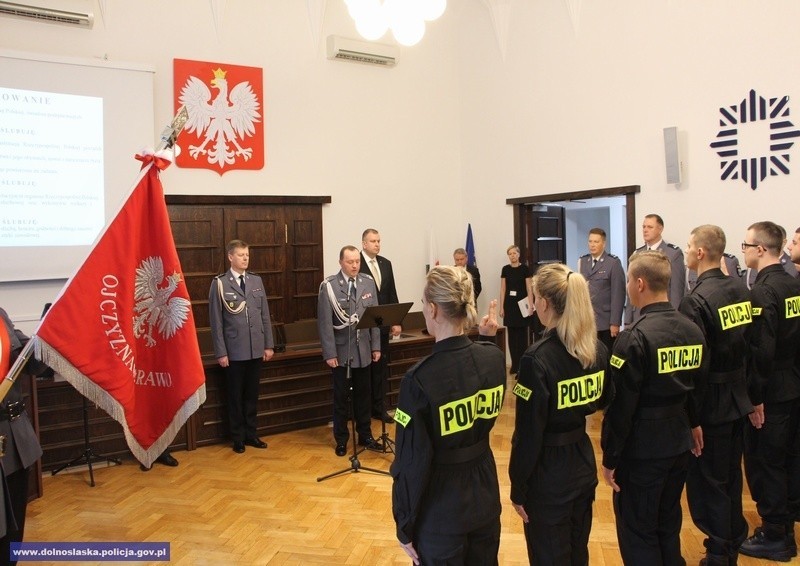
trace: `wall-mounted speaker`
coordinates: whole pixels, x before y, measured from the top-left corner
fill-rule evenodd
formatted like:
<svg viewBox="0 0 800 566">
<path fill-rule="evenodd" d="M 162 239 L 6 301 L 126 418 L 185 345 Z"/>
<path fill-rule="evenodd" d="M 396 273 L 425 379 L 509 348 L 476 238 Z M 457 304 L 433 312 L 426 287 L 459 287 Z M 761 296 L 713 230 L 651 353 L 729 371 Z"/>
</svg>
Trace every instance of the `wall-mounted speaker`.
<svg viewBox="0 0 800 566">
<path fill-rule="evenodd" d="M 663 129 L 667 183 L 672 184 L 677 184 L 681 183 L 681 163 L 678 140 L 678 134 L 677 127 L 669 127 Z"/>
</svg>

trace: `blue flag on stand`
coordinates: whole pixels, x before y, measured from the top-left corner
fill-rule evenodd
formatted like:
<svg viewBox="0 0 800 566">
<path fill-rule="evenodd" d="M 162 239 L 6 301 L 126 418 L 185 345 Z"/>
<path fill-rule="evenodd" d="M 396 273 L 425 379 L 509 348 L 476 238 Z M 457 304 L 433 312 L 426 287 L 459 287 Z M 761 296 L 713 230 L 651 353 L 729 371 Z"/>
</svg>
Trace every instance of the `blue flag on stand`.
<svg viewBox="0 0 800 566">
<path fill-rule="evenodd" d="M 465 249 L 467 253 L 467 265 L 476 265 L 475 249 L 473 239 L 471 224 L 468 224 L 466 239 Z"/>
</svg>

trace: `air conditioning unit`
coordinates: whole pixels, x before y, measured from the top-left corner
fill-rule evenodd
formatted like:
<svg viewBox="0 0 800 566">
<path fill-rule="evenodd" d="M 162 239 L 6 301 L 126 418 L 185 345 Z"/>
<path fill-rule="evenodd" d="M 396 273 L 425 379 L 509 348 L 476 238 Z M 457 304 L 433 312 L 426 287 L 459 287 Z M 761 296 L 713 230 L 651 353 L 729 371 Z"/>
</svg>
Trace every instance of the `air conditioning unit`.
<svg viewBox="0 0 800 566">
<path fill-rule="evenodd" d="M 332 35 L 327 37 L 327 55 L 328 59 L 336 59 L 391 67 L 396 64 L 399 53 L 399 48 L 395 46 L 370 42 L 359 41 Z"/>
<path fill-rule="evenodd" d="M 10 16 L 30 20 L 37 20 L 45 22 L 81 27 L 89 29 L 93 27 L 94 15 L 86 10 L 88 6 L 84 3 L 69 5 L 73 10 L 64 9 L 64 2 L 60 3 L 58 8 L 49 7 L 46 2 L 26 3 L 9 2 L 0 0 L 0 15 Z"/>
</svg>

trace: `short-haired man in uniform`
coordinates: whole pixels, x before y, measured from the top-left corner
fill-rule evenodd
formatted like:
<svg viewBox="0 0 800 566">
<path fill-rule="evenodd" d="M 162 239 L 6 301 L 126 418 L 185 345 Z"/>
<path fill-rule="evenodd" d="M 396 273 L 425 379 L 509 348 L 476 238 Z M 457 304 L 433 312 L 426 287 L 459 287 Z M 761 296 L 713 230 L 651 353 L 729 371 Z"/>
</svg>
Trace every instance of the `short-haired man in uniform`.
<svg viewBox="0 0 800 566">
<path fill-rule="evenodd" d="M 471 275 L 473 284 L 475 304 L 477 310 L 477 300 L 482 290 L 482 286 L 479 269 L 476 265 L 468 263 L 468 256 L 467 251 L 463 248 L 458 248 L 453 251 L 454 265 L 458 267 L 463 267 Z"/>
<path fill-rule="evenodd" d="M 750 416 L 752 427 L 746 427 L 744 457 L 746 478 L 762 524 L 739 548 L 744 555 L 786 562 L 797 553 L 793 527 L 797 509 L 789 508 L 800 503 L 797 481 L 800 471 L 793 446 L 800 420 L 800 382 L 798 362 L 800 358 L 800 280 L 788 274 L 780 264 L 783 238 L 780 227 L 771 221 L 753 223 L 747 230 L 742 250 L 747 268 L 759 269 L 751 292 L 753 320 L 746 333 L 750 348 L 748 371 L 750 395 L 755 410 Z"/>
<path fill-rule="evenodd" d="M 379 255 L 381 248 L 381 240 L 379 232 L 371 227 L 362 232 L 362 244 L 360 272 L 371 275 L 377 290 L 377 305 L 394 304 L 399 303 L 392 264 L 386 257 Z M 381 355 L 378 361 L 372 363 L 370 380 L 371 394 L 371 416 L 387 423 L 393 422 L 393 418 L 387 414 L 386 399 L 386 381 L 388 377 L 389 347 L 389 335 L 400 336 L 402 329 L 400 325 L 390 327 L 380 327 Z"/>
<path fill-rule="evenodd" d="M 671 306 L 668 300 L 670 262 L 661 252 L 645 251 L 633 255 L 630 260 L 627 279 L 628 296 L 642 316 L 616 338 L 609 368 L 616 394 L 606 412 L 602 425 L 603 475 L 607 484 L 614 489 L 613 499 L 620 551 L 625 564 L 683 564 L 680 547 L 681 511 L 681 496 L 685 482 L 690 451 L 699 456 L 702 445 L 702 432 L 699 427 L 698 400 L 703 392 L 708 365 L 705 341 L 699 328 Z"/>
<path fill-rule="evenodd" d="M 707 537 L 704 542 L 707 552 L 704 564 L 708 566 L 725 566 L 736 563 L 739 546 L 747 538 L 748 528 L 742 509 L 742 465 L 743 433 L 747 415 L 754 410 L 747 391 L 746 370 L 747 344 L 744 331 L 752 321 L 752 310 L 748 291 L 738 278 L 725 276 L 720 267 L 726 243 L 725 233 L 716 225 L 702 225 L 691 231 L 686 250 L 686 266 L 699 274 L 691 292 L 682 300 L 679 310 L 697 324 L 705 336 L 709 351 L 710 365 L 706 393 L 702 400 L 700 418 L 703 434 L 703 451 L 699 457 L 690 459 L 686 486 L 689 509 L 696 525 Z"/>
<path fill-rule="evenodd" d="M 603 229 L 595 227 L 589 231 L 588 242 L 589 253 L 580 257 L 578 261 L 578 271 L 587 280 L 597 328 L 598 339 L 606 346 L 609 352 L 612 350 L 613 342 L 620 330 L 626 295 L 625 288 L 626 284 L 624 270 L 618 257 L 605 251 L 606 243 L 606 234 Z"/>
<path fill-rule="evenodd" d="M 800 227 L 798 227 L 794 235 L 792 240 L 789 245 L 790 257 L 795 266 L 798 271 L 798 277 L 800 277 Z"/>
<path fill-rule="evenodd" d="M 271 359 L 274 354 L 274 345 L 270 315 L 265 288 L 261 278 L 247 270 L 249 266 L 249 245 L 242 240 L 234 239 L 225 246 L 231 269 L 213 279 L 209 294 L 209 311 L 211 332 L 214 354 L 220 366 L 225 369 L 227 402 L 233 452 L 245 453 L 245 444 L 260 449 L 266 449 L 268 444 L 259 438 L 257 428 L 257 407 L 262 363 Z"/>
<path fill-rule="evenodd" d="M 662 252 L 670 262 L 670 276 L 667 290 L 669 302 L 677 309 L 686 291 L 686 279 L 684 259 L 682 250 L 678 246 L 665 242 L 662 236 L 664 225 L 663 219 L 657 214 L 647 214 L 643 221 L 642 230 L 644 245 L 634 251 L 634 254 L 650 250 L 656 250 Z M 626 305 L 624 321 L 626 325 L 633 323 L 641 316 L 637 308 L 629 299 Z"/>
<path fill-rule="evenodd" d="M 380 330 L 376 327 L 368 329 L 356 329 L 360 317 L 368 307 L 378 304 L 376 286 L 371 276 L 359 272 L 361 255 L 356 247 L 347 245 L 342 248 L 339 255 L 340 271 L 328 277 L 321 283 L 318 298 L 317 321 L 323 359 L 332 370 L 333 380 L 333 433 L 336 444 L 335 452 L 337 456 L 344 456 L 347 451 L 347 443 L 350 435 L 347 427 L 349 410 L 348 395 L 352 384 L 352 403 L 359 444 L 378 451 L 384 447 L 372 437 L 370 421 L 370 364 L 380 359 Z M 347 380 L 348 364 L 350 368 L 351 384 Z"/>
</svg>

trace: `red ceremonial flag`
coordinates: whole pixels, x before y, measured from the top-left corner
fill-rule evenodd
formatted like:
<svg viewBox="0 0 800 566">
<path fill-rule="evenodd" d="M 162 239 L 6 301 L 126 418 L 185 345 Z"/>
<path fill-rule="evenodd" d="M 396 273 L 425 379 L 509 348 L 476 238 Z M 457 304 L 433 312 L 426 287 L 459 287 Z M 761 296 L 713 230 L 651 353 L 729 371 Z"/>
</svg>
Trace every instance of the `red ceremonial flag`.
<svg viewBox="0 0 800 566">
<path fill-rule="evenodd" d="M 82 394 L 98 405 L 122 425 L 131 452 L 142 464 L 149 466 L 167 447 L 188 418 L 205 400 L 205 380 L 190 303 L 174 243 L 158 171 L 168 165 L 168 161 L 151 155 L 137 158 L 146 162 L 131 194 L 120 211 L 108 226 L 83 264 L 69 281 L 44 318 L 34 338 L 37 357 L 58 372 Z"/>
</svg>

